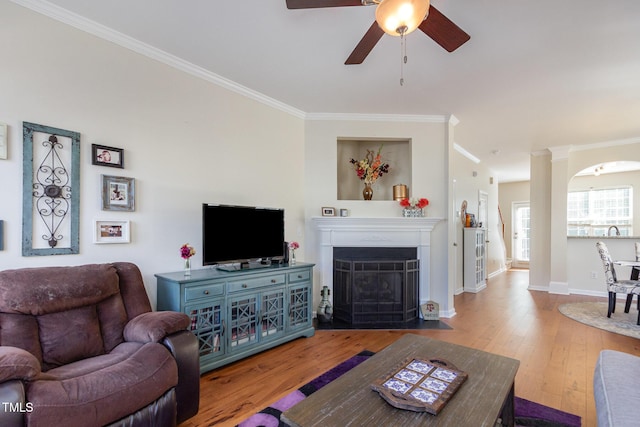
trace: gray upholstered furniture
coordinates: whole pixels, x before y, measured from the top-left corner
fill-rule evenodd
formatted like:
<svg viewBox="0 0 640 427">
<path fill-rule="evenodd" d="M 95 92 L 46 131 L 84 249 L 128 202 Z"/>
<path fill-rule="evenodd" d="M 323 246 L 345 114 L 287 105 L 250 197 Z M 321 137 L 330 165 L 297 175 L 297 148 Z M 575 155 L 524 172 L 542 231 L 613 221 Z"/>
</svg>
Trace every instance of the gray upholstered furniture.
<svg viewBox="0 0 640 427">
<path fill-rule="evenodd" d="M 636 375 L 640 370 L 640 357 L 629 354 L 611 350 L 603 350 L 600 354 L 596 364 L 593 381 L 598 427 L 637 427 L 640 423 L 635 407 L 640 401 L 640 388 L 638 384 Z"/>
<path fill-rule="evenodd" d="M 199 365 L 197 340 L 189 330 L 190 320 L 183 312 L 152 312 L 139 269 L 132 263 L 115 263 L 65 267 L 48 267 L 0 271 L 0 402 L 0 426 L 50 426 L 52 422 L 63 426 L 140 425 L 173 426 L 197 413 L 199 401 Z"/>
<path fill-rule="evenodd" d="M 617 293 L 624 293 L 627 297 L 625 307 L 625 312 L 629 311 L 633 295 L 640 295 L 640 281 L 636 280 L 618 280 L 612 259 L 605 243 L 599 240 L 596 244 L 597 249 L 603 263 L 604 271 L 608 294 L 608 310 L 607 317 L 611 318 L 611 314 L 615 312 L 616 300 Z M 639 302 L 639 309 L 637 323 L 640 326 L 640 299 Z"/>
</svg>

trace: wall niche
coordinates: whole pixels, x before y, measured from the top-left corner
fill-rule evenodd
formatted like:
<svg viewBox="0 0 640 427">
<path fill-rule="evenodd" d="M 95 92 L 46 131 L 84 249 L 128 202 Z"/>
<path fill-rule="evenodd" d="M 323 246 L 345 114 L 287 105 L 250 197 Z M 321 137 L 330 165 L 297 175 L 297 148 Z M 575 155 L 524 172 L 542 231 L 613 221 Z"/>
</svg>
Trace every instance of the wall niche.
<svg viewBox="0 0 640 427">
<path fill-rule="evenodd" d="M 382 161 L 389 164 L 389 172 L 377 180 L 373 186 L 373 196 L 372 201 L 393 201 L 393 186 L 399 184 L 406 184 L 409 190 L 408 194 L 411 196 L 412 177 L 411 144 L 411 139 L 349 138 L 337 138 L 337 200 L 363 200 L 362 192 L 364 188 L 364 182 L 358 178 L 354 166 L 350 163 L 350 159 L 363 160 L 369 150 L 373 151 L 375 156 L 381 146 Z"/>
</svg>

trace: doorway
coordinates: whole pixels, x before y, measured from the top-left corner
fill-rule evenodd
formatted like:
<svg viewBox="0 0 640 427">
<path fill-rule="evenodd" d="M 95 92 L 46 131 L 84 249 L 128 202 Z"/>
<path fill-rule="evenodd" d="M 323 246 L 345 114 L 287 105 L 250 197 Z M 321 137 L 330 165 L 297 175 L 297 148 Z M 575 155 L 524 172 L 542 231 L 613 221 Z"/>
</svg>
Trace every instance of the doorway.
<svg viewBox="0 0 640 427">
<path fill-rule="evenodd" d="M 512 235 L 512 266 L 515 268 L 529 268 L 530 252 L 530 203 L 528 202 L 513 202 L 512 207 L 512 222 L 513 226 Z"/>
</svg>

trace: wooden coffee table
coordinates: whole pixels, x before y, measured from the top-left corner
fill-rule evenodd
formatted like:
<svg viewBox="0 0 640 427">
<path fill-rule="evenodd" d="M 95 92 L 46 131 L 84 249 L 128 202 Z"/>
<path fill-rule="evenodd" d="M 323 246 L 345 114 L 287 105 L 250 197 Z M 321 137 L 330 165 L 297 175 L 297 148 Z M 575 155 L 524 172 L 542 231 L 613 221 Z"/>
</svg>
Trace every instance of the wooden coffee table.
<svg viewBox="0 0 640 427">
<path fill-rule="evenodd" d="M 519 364 L 517 360 L 408 333 L 386 348 L 319 390 L 284 413 L 281 418 L 287 425 L 300 427 L 323 426 L 442 426 L 470 427 L 495 426 L 498 422 L 505 426 L 514 426 L 514 380 Z M 468 374 L 468 378 L 438 415 L 396 409 L 385 401 L 370 386 L 375 380 L 389 373 L 406 357 L 416 357 L 424 359 L 439 358 L 446 360 Z"/>
</svg>

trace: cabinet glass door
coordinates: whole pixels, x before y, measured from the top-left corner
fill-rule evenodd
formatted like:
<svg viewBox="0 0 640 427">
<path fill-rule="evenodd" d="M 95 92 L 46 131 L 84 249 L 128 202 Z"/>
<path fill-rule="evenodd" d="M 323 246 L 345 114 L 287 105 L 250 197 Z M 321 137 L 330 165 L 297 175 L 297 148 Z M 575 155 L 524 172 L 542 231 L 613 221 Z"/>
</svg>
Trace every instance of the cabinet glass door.
<svg viewBox="0 0 640 427">
<path fill-rule="evenodd" d="M 239 297 L 232 299 L 229 306 L 230 340 L 230 346 L 232 349 L 257 342 L 258 338 L 257 332 L 258 330 L 258 294 L 251 294 L 251 295 Z"/>
<path fill-rule="evenodd" d="M 303 284 L 305 285 L 292 286 L 289 290 L 289 328 L 295 328 L 299 326 L 309 326 L 311 317 L 310 290 L 310 284 Z"/>
<path fill-rule="evenodd" d="M 192 306 L 188 306 L 184 309 L 190 317 L 191 321 L 190 330 L 197 337 L 199 345 L 199 353 L 200 357 L 210 357 L 224 354 L 224 321 L 222 315 L 224 304 L 224 300 L 215 300 L 202 305 Z"/>
<path fill-rule="evenodd" d="M 275 337 L 284 333 L 285 328 L 284 325 L 284 304 L 285 300 L 284 295 L 284 287 L 271 291 L 262 292 L 261 334 L 264 339 Z"/>
</svg>

